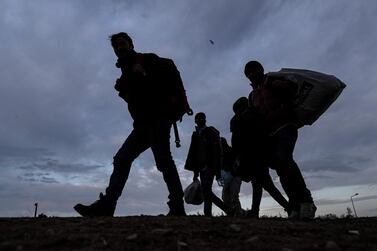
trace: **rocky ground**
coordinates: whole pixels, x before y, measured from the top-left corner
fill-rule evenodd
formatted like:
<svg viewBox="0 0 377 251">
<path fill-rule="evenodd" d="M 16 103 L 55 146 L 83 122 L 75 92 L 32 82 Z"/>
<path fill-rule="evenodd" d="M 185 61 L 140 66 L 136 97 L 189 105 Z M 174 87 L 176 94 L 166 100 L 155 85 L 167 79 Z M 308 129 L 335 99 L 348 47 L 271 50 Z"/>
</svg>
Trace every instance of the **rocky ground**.
<svg viewBox="0 0 377 251">
<path fill-rule="evenodd" d="M 280 250 L 284 251 L 295 250 L 377 250 L 377 218 L 339 219 L 316 220 L 309 222 L 293 222 L 286 219 L 278 218 L 245 219 L 225 217 L 219 217 L 209 218 L 201 216 L 177 217 L 151 216 L 137 216 L 135 217 L 96 218 L 91 219 L 83 218 L 0 218 L 0 250 L 197 250 Z"/>
</svg>

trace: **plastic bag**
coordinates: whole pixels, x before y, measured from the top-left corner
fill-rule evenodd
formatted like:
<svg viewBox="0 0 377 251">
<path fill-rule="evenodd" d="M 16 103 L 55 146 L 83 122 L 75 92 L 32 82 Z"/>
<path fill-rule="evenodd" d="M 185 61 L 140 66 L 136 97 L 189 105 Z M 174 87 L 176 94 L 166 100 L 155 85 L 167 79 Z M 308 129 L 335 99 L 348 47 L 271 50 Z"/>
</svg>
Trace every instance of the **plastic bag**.
<svg viewBox="0 0 377 251">
<path fill-rule="evenodd" d="M 203 203 L 203 196 L 201 184 L 199 180 L 197 179 L 196 179 L 187 187 L 185 188 L 184 193 L 184 199 L 187 204 L 199 205 Z"/>
<path fill-rule="evenodd" d="M 308 70 L 284 68 L 277 72 L 271 72 L 266 75 L 269 77 L 279 77 L 295 83 L 298 85 L 298 90 L 294 111 L 301 125 L 312 125 L 328 108 L 338 97 L 346 86 L 343 82 L 334 76 L 319 72 Z"/>
</svg>

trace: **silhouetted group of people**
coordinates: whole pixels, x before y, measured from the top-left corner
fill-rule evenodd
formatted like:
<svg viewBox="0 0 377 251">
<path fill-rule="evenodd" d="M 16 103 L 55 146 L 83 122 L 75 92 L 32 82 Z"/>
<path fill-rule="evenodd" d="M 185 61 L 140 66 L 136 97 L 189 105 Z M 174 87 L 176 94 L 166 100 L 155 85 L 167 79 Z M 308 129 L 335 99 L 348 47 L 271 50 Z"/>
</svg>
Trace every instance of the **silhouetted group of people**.
<svg viewBox="0 0 377 251">
<path fill-rule="evenodd" d="M 193 133 L 184 169 L 194 171 L 193 180 L 200 179 L 203 194 L 204 216 L 212 216 L 212 202 L 228 215 L 258 218 L 263 188 L 287 211 L 289 219 L 314 219 L 316 208 L 299 168 L 293 158 L 293 154 L 299 126 L 292 108 L 291 99 L 298 89 L 293 83 L 280 79 L 266 78 L 263 67 L 258 61 L 250 61 L 245 66 L 245 75 L 251 82 L 252 90 L 249 96 L 239 98 L 233 105 L 234 115 L 230 122 L 231 147 L 214 126 L 207 126 L 205 113 L 200 112 L 195 115 L 196 128 Z M 162 174 L 169 192 L 168 200 L 169 211 L 168 216 L 185 216 L 182 185 L 170 149 L 170 133 L 172 126 L 186 113 L 192 116 L 192 111 L 188 104 L 180 75 L 172 60 L 160 57 L 151 53 L 139 53 L 134 50 L 133 42 L 127 33 L 122 32 L 110 36 L 111 44 L 118 59 L 116 66 L 121 69 L 122 75 L 116 82 L 115 87 L 120 97 L 127 102 L 129 111 L 134 122 L 132 131 L 114 157 L 113 164 L 114 168 L 105 194 L 100 194 L 100 199 L 89 205 L 77 204 L 74 208 L 79 214 L 86 217 L 105 216 L 113 216 L 118 199 L 121 195 L 129 174 L 132 163 L 145 150 L 151 148 L 158 169 Z M 246 211 L 241 208 L 239 194 L 242 181 L 251 183 L 253 189 L 251 210 Z M 276 170 L 288 201 L 275 186 L 269 173 L 270 168 Z M 212 187 L 215 178 L 223 188 L 222 200 L 213 193 Z"/>
</svg>

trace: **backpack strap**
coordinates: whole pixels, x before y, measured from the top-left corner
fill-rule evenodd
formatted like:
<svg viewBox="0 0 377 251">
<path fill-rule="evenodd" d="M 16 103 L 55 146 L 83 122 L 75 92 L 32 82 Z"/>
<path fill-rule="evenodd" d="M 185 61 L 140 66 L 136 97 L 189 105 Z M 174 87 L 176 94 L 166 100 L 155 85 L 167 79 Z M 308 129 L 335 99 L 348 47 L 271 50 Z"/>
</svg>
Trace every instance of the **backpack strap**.
<svg viewBox="0 0 377 251">
<path fill-rule="evenodd" d="M 174 122 L 173 125 L 175 139 L 175 143 L 177 148 L 181 147 L 179 135 L 178 128 L 176 122 Z"/>
</svg>

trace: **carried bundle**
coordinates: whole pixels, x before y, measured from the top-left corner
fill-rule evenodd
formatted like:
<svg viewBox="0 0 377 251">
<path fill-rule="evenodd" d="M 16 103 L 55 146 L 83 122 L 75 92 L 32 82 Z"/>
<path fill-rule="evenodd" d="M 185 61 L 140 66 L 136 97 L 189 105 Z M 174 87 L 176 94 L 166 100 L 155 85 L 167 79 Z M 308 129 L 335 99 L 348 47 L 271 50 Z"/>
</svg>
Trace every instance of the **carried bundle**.
<svg viewBox="0 0 377 251">
<path fill-rule="evenodd" d="M 267 73 L 267 78 L 277 78 L 292 82 L 298 86 L 297 94 L 292 102 L 294 107 L 294 111 L 301 126 L 306 125 L 312 125 L 328 108 L 338 97 L 346 86 L 341 80 L 334 76 L 319 72 L 308 70 L 300 69 L 282 68 L 280 71 Z"/>
</svg>

